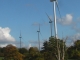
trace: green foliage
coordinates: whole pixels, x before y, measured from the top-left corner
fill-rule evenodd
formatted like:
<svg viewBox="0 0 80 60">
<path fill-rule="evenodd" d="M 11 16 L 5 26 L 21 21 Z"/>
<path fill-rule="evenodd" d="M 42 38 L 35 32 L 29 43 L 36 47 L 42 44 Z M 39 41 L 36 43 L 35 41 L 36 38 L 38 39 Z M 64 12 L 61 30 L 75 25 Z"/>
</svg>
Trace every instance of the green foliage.
<svg viewBox="0 0 80 60">
<path fill-rule="evenodd" d="M 80 40 L 78 40 L 74 42 L 74 45 L 69 47 L 67 51 L 68 55 L 68 58 L 73 59 L 80 59 Z"/>
<path fill-rule="evenodd" d="M 0 60 L 3 60 L 3 57 L 0 57 Z"/>
<path fill-rule="evenodd" d="M 37 47 L 32 47 L 28 50 L 24 48 L 19 48 L 18 50 L 15 46 L 9 45 L 2 49 L 1 51 L 4 53 L 4 60 L 12 60 L 10 59 L 18 60 L 57 60 L 57 56 L 58 58 L 57 54 L 58 56 L 57 47 L 57 42 L 58 40 L 58 45 L 61 47 L 59 48 L 61 53 L 60 52 L 61 56 L 61 60 L 63 55 L 62 53 L 63 53 L 62 49 L 63 51 L 63 40 L 57 39 L 55 37 L 51 37 L 50 36 L 49 41 L 45 41 L 43 44 L 43 47 L 41 51 L 39 51 Z M 76 55 L 79 56 L 79 55 L 80 54 Z M 75 52 L 78 53 L 80 52 Z M 64 44 L 65 44 L 65 43 L 64 42 Z M 75 44 L 76 46 L 76 43 Z M 65 45 L 65 47 L 66 47 L 66 46 Z M 78 47 L 78 49 L 79 49 L 79 48 Z M 5 52 L 3 52 L 3 51 L 4 51 Z M 8 53 L 8 54 L 7 55 L 7 53 Z M 66 54 L 66 53 L 65 52 L 65 54 Z M 24 56 L 24 59 L 23 58 Z"/>
<path fill-rule="evenodd" d="M 23 56 L 24 57 L 21 53 L 19 53 L 17 48 L 14 46 L 10 44 L 11 45 L 7 45 L 4 50 L 4 60 L 10 60 L 14 59 L 15 60 L 23 60 Z"/>
<path fill-rule="evenodd" d="M 29 52 L 28 51 L 26 48 L 20 48 L 18 49 L 21 54 L 25 54 Z"/>
<path fill-rule="evenodd" d="M 26 57 L 25 60 L 44 60 L 43 56 L 42 55 L 38 50 L 36 47 L 31 47 L 29 50 L 29 52 Z"/>
<path fill-rule="evenodd" d="M 53 60 L 57 59 L 56 54 L 57 56 L 57 52 L 56 47 L 57 49 L 56 44 L 56 39 L 52 37 L 51 38 L 50 36 L 49 41 L 45 41 L 43 44 L 43 46 L 42 50 L 43 48 L 42 52 L 44 55 L 44 59 L 46 60 L 50 60 L 48 59 Z"/>
<path fill-rule="evenodd" d="M 64 40 L 56 39 L 55 37 L 51 37 L 50 36 L 49 41 L 45 41 L 43 44 L 42 50 L 40 52 L 37 47 L 32 47 L 28 50 L 24 48 L 19 48 L 18 50 L 15 46 L 11 45 L 7 45 L 6 47 L 2 48 L 0 48 L 0 56 L 5 58 L 3 59 L 5 60 L 13 60 L 11 59 L 17 60 L 57 60 L 58 55 L 57 57 L 58 53 L 57 52 L 57 40 L 58 42 L 59 47 L 60 45 L 59 51 L 60 49 L 60 54 L 61 60 L 62 60 L 63 54 L 62 55 L 63 51 L 63 42 L 64 44 L 65 58 L 65 60 L 67 60 L 67 58 L 72 59 L 76 59 L 80 60 L 80 40 L 75 41 L 73 46 L 68 47 L 66 51 L 66 47 L 65 42 L 62 41 Z M 0 58 L 1 60 L 2 60 L 2 58 Z M 23 58 L 24 56 L 24 59 Z"/>
<path fill-rule="evenodd" d="M 4 48 L 1 48 L 0 46 L 0 57 L 3 57 L 4 53 L 3 55 Z"/>
<path fill-rule="evenodd" d="M 50 36 L 49 41 L 45 41 L 43 44 L 43 47 L 41 52 L 44 54 L 44 59 L 46 60 L 50 60 L 48 59 L 53 60 L 57 60 L 58 58 L 58 50 L 59 48 L 60 54 L 61 60 L 63 56 L 62 52 L 63 54 L 63 43 L 64 45 L 64 51 L 66 46 L 65 44 L 66 43 L 62 41 L 64 40 L 56 39 L 55 37 L 51 37 Z M 58 49 L 57 48 L 58 45 Z M 66 55 L 66 54 L 65 53 L 65 55 Z"/>
</svg>

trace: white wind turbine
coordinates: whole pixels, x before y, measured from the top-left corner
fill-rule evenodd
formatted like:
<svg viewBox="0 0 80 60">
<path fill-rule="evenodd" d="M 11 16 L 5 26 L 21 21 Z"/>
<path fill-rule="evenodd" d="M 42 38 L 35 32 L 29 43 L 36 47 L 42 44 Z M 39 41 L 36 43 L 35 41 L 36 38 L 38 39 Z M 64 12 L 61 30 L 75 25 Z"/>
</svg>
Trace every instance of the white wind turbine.
<svg viewBox="0 0 80 60">
<path fill-rule="evenodd" d="M 39 48 L 39 52 L 40 50 L 40 37 L 39 39 L 40 31 L 40 23 L 39 25 L 39 30 L 37 30 L 38 34 L 38 38 Z"/>
<path fill-rule="evenodd" d="M 53 9 L 54 13 L 53 11 L 54 15 L 54 21 L 53 19 L 54 23 L 54 27 L 55 37 L 58 38 L 57 30 L 57 26 L 56 22 L 57 24 L 56 19 L 56 6 L 57 6 L 59 13 L 61 19 L 61 16 L 58 4 L 57 0 L 50 0 L 50 2 L 53 2 Z"/>
<path fill-rule="evenodd" d="M 57 52 L 58 52 L 57 56 L 58 58 L 56 59 L 60 60 L 60 45 L 58 39 L 57 33 L 57 29 L 56 18 L 56 6 L 57 6 L 59 13 L 60 15 L 60 13 L 57 0 L 50 0 L 50 2 L 53 2 L 53 6 L 54 14 L 54 27 L 55 37 L 57 40 Z M 61 18 L 61 15 L 60 16 Z"/>
<path fill-rule="evenodd" d="M 21 35 L 21 30 L 20 32 L 20 38 L 19 36 L 20 40 L 20 49 L 21 47 L 21 40 L 22 36 Z"/>
<path fill-rule="evenodd" d="M 55 36 L 57 39 L 57 29 L 56 18 L 56 0 L 49 0 L 54 3 L 54 8 L 53 6 L 54 14 L 54 26 Z"/>
</svg>

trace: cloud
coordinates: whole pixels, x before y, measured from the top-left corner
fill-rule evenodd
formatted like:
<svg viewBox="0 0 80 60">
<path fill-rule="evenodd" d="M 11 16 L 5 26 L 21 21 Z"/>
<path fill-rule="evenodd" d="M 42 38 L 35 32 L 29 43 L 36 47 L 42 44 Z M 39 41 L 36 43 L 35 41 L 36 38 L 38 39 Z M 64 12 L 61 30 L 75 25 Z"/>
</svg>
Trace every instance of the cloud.
<svg viewBox="0 0 80 60">
<path fill-rule="evenodd" d="M 0 47 L 5 47 L 9 44 L 0 44 Z M 15 46 L 17 45 L 13 44 L 11 45 Z"/>
<path fill-rule="evenodd" d="M 72 28 L 73 29 L 77 32 L 80 32 L 80 26 L 79 28 L 80 22 L 80 17 L 76 19 L 74 23 L 73 21 Z"/>
<path fill-rule="evenodd" d="M 72 26 L 72 30 L 73 28 L 76 32 L 80 32 L 80 28 L 75 25 L 76 26 Z"/>
<path fill-rule="evenodd" d="M 38 26 L 39 26 L 39 23 L 36 22 L 31 25 Z"/>
<path fill-rule="evenodd" d="M 63 25 L 69 25 L 73 23 L 73 16 L 70 14 L 66 14 L 66 16 L 61 19 L 58 19 L 58 23 L 59 23 Z"/>
<path fill-rule="evenodd" d="M 80 39 L 80 33 L 75 34 L 72 38 L 75 40 L 73 41 L 75 41 L 79 39 Z"/>
<path fill-rule="evenodd" d="M 78 16 L 77 21 L 80 22 L 80 17 L 79 18 Z"/>
<path fill-rule="evenodd" d="M 11 36 L 10 32 L 11 32 L 10 28 L 9 27 L 5 27 L 5 28 L 0 27 L 0 46 L 6 46 L 8 44 L 15 42 L 15 38 Z"/>
<path fill-rule="evenodd" d="M 77 33 L 72 36 L 68 36 L 68 38 L 66 42 L 66 46 L 70 46 L 75 44 L 73 43 L 78 40 L 80 40 L 80 33 Z"/>
</svg>

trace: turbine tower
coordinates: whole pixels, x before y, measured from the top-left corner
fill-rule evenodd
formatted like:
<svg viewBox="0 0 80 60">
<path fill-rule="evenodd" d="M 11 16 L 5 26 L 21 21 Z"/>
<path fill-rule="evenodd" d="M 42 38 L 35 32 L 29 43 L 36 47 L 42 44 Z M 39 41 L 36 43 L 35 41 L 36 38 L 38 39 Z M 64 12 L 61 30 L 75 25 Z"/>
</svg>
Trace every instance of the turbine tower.
<svg viewBox="0 0 80 60">
<path fill-rule="evenodd" d="M 48 15 L 47 12 L 46 14 L 50 21 L 49 21 L 51 29 L 51 38 L 52 36 L 52 21 Z"/>
<path fill-rule="evenodd" d="M 21 35 L 21 31 L 20 33 L 20 38 L 19 36 L 20 40 L 20 49 L 21 47 L 21 40 L 22 36 Z"/>
<path fill-rule="evenodd" d="M 39 52 L 40 50 L 40 40 L 39 36 L 40 30 L 40 23 L 39 25 L 39 30 L 37 31 L 38 33 L 38 38 L 39 48 Z"/>
<path fill-rule="evenodd" d="M 58 54 L 57 53 L 58 60 L 60 60 L 60 45 L 58 39 L 57 33 L 57 29 L 56 18 L 56 4 L 58 8 L 59 11 L 59 9 L 58 5 L 57 0 L 49 0 L 55 4 L 53 4 L 54 8 L 53 6 L 54 14 L 54 26 L 55 38 L 57 39 L 56 43 L 57 41 L 57 52 Z M 60 10 L 59 13 L 60 15 Z M 61 18 L 61 15 L 60 16 Z"/>
<path fill-rule="evenodd" d="M 54 3 L 54 9 L 53 7 L 54 13 L 54 25 L 55 37 L 58 38 L 57 33 L 57 29 L 56 18 L 56 0 L 49 0 Z"/>
</svg>

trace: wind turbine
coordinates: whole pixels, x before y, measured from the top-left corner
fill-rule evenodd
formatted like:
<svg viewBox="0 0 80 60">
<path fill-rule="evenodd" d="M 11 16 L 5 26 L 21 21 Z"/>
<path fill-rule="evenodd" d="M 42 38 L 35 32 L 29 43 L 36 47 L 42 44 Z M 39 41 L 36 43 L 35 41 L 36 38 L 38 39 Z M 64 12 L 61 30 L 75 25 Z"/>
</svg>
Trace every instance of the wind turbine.
<svg viewBox="0 0 80 60">
<path fill-rule="evenodd" d="M 40 50 L 40 40 L 39 36 L 40 32 L 40 23 L 39 25 L 39 30 L 37 31 L 38 33 L 38 38 L 39 48 L 39 52 Z"/>
<path fill-rule="evenodd" d="M 20 49 L 21 47 L 21 40 L 22 36 L 21 35 L 21 31 L 20 33 L 20 38 L 19 36 L 20 40 Z"/>
<path fill-rule="evenodd" d="M 51 29 L 51 38 L 52 36 L 52 21 L 50 17 L 49 17 L 47 13 L 46 14 L 50 21 L 49 21 Z"/>
<path fill-rule="evenodd" d="M 35 25 L 39 26 L 39 29 L 37 30 L 38 36 L 38 40 L 39 48 L 38 46 L 39 50 L 40 52 L 40 42 L 41 44 L 40 39 L 40 33 L 42 37 L 42 35 L 40 31 L 40 25 L 42 25 L 38 23 L 36 24 L 32 24 Z"/>
<path fill-rule="evenodd" d="M 58 36 L 57 32 L 57 28 L 56 19 L 56 6 L 57 6 L 59 13 L 61 19 L 60 9 L 59 11 L 58 1 L 56 0 L 51 0 L 49 1 L 55 3 L 53 4 L 54 8 L 53 6 L 54 13 L 53 11 L 54 15 L 54 25 L 55 37 L 58 38 L 57 34 Z"/>
<path fill-rule="evenodd" d="M 55 37 L 57 40 L 57 48 L 58 56 L 57 54 L 58 60 L 60 60 L 60 45 L 58 39 L 57 33 L 57 29 L 56 18 L 56 5 L 57 5 L 59 13 L 60 15 L 60 13 L 57 0 L 50 0 L 50 2 L 53 2 L 53 6 L 54 14 L 54 27 Z M 61 15 L 60 16 L 61 18 Z"/>
<path fill-rule="evenodd" d="M 54 3 L 54 9 L 53 7 L 54 13 L 54 25 L 55 37 L 58 38 L 57 35 L 57 29 L 56 18 L 56 0 L 49 0 Z"/>
</svg>

